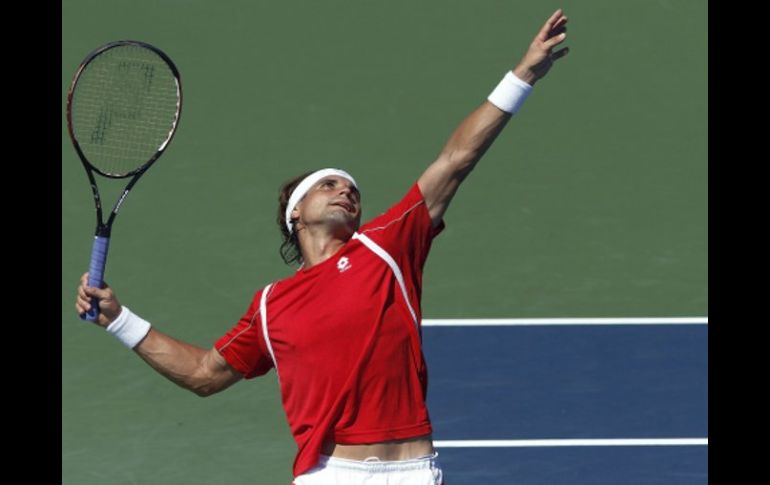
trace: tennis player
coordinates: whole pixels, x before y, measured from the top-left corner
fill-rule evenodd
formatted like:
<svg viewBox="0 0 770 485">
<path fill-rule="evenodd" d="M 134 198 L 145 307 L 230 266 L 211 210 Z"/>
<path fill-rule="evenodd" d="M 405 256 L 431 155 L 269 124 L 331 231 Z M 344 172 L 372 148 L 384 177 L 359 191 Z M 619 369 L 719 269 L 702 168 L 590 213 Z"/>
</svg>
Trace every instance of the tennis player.
<svg viewBox="0 0 770 485">
<path fill-rule="evenodd" d="M 294 485 L 369 484 L 442 485 L 443 475 L 432 442 L 432 429 L 426 402 L 428 374 L 421 346 L 421 309 L 422 271 L 433 240 L 444 228 L 443 217 L 457 189 L 533 89 L 534 85 L 568 49 L 552 50 L 565 40 L 567 17 L 558 9 L 546 22 L 517 66 L 508 72 L 484 103 L 459 124 L 438 156 L 399 202 L 381 215 L 361 226 L 361 192 L 355 178 L 343 170 L 329 168 L 307 173 L 287 182 L 280 190 L 278 222 L 285 240 L 281 250 L 284 261 L 301 263 L 295 274 L 258 290 L 241 320 L 207 351 L 161 333 L 120 303 L 111 287 L 89 288 L 84 274 L 77 292 L 76 311 L 80 314 L 89 309 L 91 296 L 99 299 L 99 323 L 165 377 L 203 397 L 221 391 L 243 378 L 254 378 L 274 369 L 279 379 L 282 403 L 298 449 L 293 468 Z"/>
</svg>

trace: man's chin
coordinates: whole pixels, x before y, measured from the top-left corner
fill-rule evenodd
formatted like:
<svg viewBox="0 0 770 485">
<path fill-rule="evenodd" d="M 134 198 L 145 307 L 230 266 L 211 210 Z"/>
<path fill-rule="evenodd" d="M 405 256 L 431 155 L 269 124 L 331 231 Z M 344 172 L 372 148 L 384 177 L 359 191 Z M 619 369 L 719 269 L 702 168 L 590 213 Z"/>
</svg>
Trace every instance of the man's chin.
<svg viewBox="0 0 770 485">
<path fill-rule="evenodd" d="M 358 218 L 353 216 L 348 213 L 334 212 L 327 220 L 330 225 L 336 234 L 346 234 L 350 237 L 358 228 L 360 223 Z"/>
</svg>

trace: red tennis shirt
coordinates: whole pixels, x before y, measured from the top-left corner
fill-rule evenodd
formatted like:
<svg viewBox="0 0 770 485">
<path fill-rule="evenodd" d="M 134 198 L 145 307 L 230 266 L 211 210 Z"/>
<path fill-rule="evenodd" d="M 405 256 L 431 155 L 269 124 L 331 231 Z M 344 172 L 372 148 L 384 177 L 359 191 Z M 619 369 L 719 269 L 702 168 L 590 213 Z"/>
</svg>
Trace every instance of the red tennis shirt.
<svg viewBox="0 0 770 485">
<path fill-rule="evenodd" d="M 423 197 L 416 182 L 404 198 L 384 213 L 366 224 L 332 257 L 308 269 L 299 269 L 293 276 L 279 281 L 256 293 L 250 306 L 238 323 L 215 343 L 215 347 L 229 364 L 248 379 L 262 375 L 276 366 L 283 406 L 298 449 L 293 468 L 294 477 L 299 476 L 316 464 L 324 439 L 341 444 L 366 444 L 428 435 L 432 429 L 426 405 L 427 371 L 421 346 L 420 307 L 423 268 L 433 239 L 444 227 L 443 222 L 434 229 Z M 267 293 L 264 303 L 265 323 L 259 306 L 265 289 Z"/>
</svg>

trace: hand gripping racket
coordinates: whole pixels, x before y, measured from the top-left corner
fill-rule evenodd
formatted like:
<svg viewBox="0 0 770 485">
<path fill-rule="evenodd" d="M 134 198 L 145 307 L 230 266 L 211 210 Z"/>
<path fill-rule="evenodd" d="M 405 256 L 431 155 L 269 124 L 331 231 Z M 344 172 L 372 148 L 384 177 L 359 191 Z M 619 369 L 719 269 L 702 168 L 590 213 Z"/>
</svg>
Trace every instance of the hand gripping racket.
<svg viewBox="0 0 770 485">
<path fill-rule="evenodd" d="M 120 207 L 136 182 L 166 149 L 177 128 L 182 106 L 182 92 L 179 72 L 169 57 L 157 48 L 145 43 L 136 41 L 115 41 L 107 44 L 90 53 L 80 64 L 69 89 L 67 103 L 67 119 L 69 134 L 75 149 L 86 171 L 92 190 L 96 211 L 97 223 L 90 264 L 88 286 L 100 288 L 102 285 L 112 225 Z M 102 207 L 94 173 L 113 179 L 131 178 L 115 204 L 106 224 L 103 220 Z M 98 303 L 94 298 L 90 311 L 80 317 L 94 322 L 99 315 Z"/>
</svg>

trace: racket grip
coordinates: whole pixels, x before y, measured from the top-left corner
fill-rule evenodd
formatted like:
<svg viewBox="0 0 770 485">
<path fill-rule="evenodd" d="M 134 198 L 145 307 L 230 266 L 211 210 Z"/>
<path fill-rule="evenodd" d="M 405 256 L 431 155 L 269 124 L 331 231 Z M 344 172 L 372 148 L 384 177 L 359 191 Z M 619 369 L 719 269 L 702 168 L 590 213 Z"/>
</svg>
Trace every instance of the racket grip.
<svg viewBox="0 0 770 485">
<path fill-rule="evenodd" d="M 89 271 L 88 286 L 98 288 L 102 287 L 104 273 L 109 245 L 109 237 L 96 236 L 93 244 Z M 81 315 L 81 318 L 88 321 L 97 321 L 99 313 L 98 299 L 93 298 L 91 302 L 91 309 L 87 312 Z"/>
</svg>

